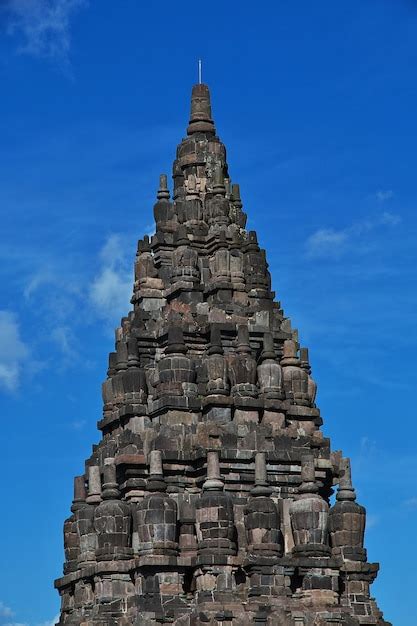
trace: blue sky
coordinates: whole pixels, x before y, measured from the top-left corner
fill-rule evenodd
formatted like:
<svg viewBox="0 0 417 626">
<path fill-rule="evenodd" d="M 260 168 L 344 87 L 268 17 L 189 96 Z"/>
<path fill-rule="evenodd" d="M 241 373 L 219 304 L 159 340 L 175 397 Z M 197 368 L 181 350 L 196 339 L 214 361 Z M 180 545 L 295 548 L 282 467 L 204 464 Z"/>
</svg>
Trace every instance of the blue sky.
<svg viewBox="0 0 417 626">
<path fill-rule="evenodd" d="M 105 375 L 107 354 L 113 347 L 112 332 L 129 305 L 136 240 L 152 229 L 152 209 L 159 172 L 170 173 L 176 145 L 184 135 L 198 56 L 204 59 L 204 78 L 211 88 L 215 121 L 226 146 L 232 179 L 240 183 L 245 209 L 267 252 L 277 296 L 310 352 L 327 437 L 351 459 L 358 499 L 368 510 L 367 546 L 370 559 L 382 563 L 374 591 L 387 619 L 400 626 L 417 623 L 415 601 L 406 583 L 416 556 L 417 507 L 416 396 L 417 216 L 416 153 L 417 111 L 417 2 L 401 0 L 219 2 L 204 3 L 124 0 L 4 0 L 0 4 L 0 208 L 1 212 L 0 265 L 0 398 L 3 436 L 3 514 L 0 520 L 0 626 L 49 626 L 60 606 L 51 581 L 62 573 L 62 524 L 70 509 L 72 482 L 99 436 L 95 424 L 101 413 L 100 384 Z"/>
</svg>

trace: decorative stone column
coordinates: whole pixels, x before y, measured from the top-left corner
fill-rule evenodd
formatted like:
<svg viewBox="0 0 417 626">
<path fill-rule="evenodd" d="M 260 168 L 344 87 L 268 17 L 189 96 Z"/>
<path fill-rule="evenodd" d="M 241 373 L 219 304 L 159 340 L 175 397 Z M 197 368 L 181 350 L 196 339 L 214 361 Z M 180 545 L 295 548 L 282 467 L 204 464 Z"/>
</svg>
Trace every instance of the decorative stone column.
<svg viewBox="0 0 417 626">
<path fill-rule="evenodd" d="M 271 333 L 264 333 L 263 349 L 260 356 L 257 369 L 258 381 L 261 396 L 267 399 L 278 400 L 282 400 L 284 396 L 283 389 L 283 377 L 281 365 L 279 364 L 274 347 L 273 337 Z"/>
<path fill-rule="evenodd" d="M 198 266 L 198 252 L 192 248 L 190 240 L 188 239 L 186 227 L 181 225 L 177 232 L 176 243 L 176 247 L 172 256 L 172 263 L 173 267 L 172 272 L 172 282 L 175 283 L 179 281 L 188 282 L 192 284 L 200 282 L 200 272 Z"/>
<path fill-rule="evenodd" d="M 300 361 L 297 356 L 297 349 L 294 340 L 291 339 L 284 342 L 283 353 L 283 357 L 281 360 L 281 365 L 283 369 L 283 374 L 284 388 L 288 399 L 301 406 L 309 406 L 310 402 L 308 390 L 308 374 L 300 365 Z"/>
<path fill-rule="evenodd" d="M 207 455 L 207 478 L 203 485 L 203 492 L 196 505 L 196 524 L 199 555 L 220 555 L 225 556 L 235 554 L 236 550 L 232 496 L 224 491 L 224 484 L 220 474 L 218 451 L 209 451 Z"/>
<path fill-rule="evenodd" d="M 238 325 L 238 343 L 235 355 L 230 358 L 230 378 L 232 387 L 231 390 L 233 396 L 240 397 L 256 397 L 257 393 L 256 378 L 256 362 L 252 355 L 249 339 L 249 333 L 247 325 Z"/>
<path fill-rule="evenodd" d="M 318 487 L 315 481 L 314 456 L 310 454 L 301 456 L 301 475 L 302 483 L 299 489 L 299 497 L 291 503 L 290 510 L 291 522 L 295 546 L 292 553 L 306 556 L 330 556 L 330 549 L 328 543 L 328 513 L 329 509 L 328 505 L 321 497 L 318 493 Z"/>
<path fill-rule="evenodd" d="M 227 366 L 224 355 L 221 339 L 220 328 L 216 325 L 212 325 L 210 333 L 210 343 L 205 360 L 205 364 L 207 376 L 206 393 L 207 396 L 218 395 L 224 396 L 229 394 L 229 390 Z"/>
<path fill-rule="evenodd" d="M 366 511 L 362 506 L 355 502 L 356 498 L 356 494 L 352 485 L 351 474 L 350 460 L 346 458 L 341 461 L 341 476 L 336 497 L 337 503 L 330 509 L 329 516 L 329 524 L 332 553 L 337 556 L 340 555 L 346 560 L 357 561 L 366 561 L 366 551 L 363 547 L 366 517 Z"/>
<path fill-rule="evenodd" d="M 196 375 L 194 366 L 191 359 L 187 355 L 187 348 L 184 342 L 183 333 L 180 326 L 170 326 L 168 332 L 168 340 L 164 355 L 159 362 L 157 368 L 157 387 L 158 397 L 166 396 L 195 396 L 197 392 L 197 388 L 195 382 Z"/>
<path fill-rule="evenodd" d="M 157 194 L 157 201 L 154 207 L 154 214 L 157 230 L 164 232 L 173 232 L 177 227 L 177 217 L 173 205 L 170 201 L 170 194 L 168 189 L 167 178 L 167 174 L 161 174 L 159 182 L 159 188 Z"/>
<path fill-rule="evenodd" d="M 278 558 L 282 553 L 282 540 L 278 510 L 275 504 L 271 498 L 272 490 L 268 484 L 266 466 L 266 458 L 265 453 L 255 453 L 255 483 L 245 510 L 245 526 L 248 545 L 247 550 L 248 554 L 245 568 L 248 573 L 250 582 L 248 594 L 252 602 L 260 603 L 265 602 L 267 597 L 278 595 L 284 595 L 284 571 L 282 566 L 278 566 Z"/>
<path fill-rule="evenodd" d="M 247 535 L 248 547 L 248 552 L 254 556 L 266 556 L 274 557 L 282 554 L 282 542 L 278 511 L 276 506 L 271 498 L 272 490 L 267 482 L 266 461 L 265 453 L 257 453 L 255 456 L 255 484 L 251 491 L 251 495 L 245 510 L 245 526 Z"/>
<path fill-rule="evenodd" d="M 300 364 L 301 368 L 305 370 L 308 376 L 308 398 L 311 406 L 315 408 L 315 402 L 317 391 L 317 385 L 311 376 L 311 369 L 309 359 L 309 355 L 308 348 L 300 348 Z"/>
<path fill-rule="evenodd" d="M 74 478 L 74 499 L 71 507 L 72 515 L 64 522 L 64 542 L 65 558 L 64 573 L 67 574 L 77 570 L 78 562 L 80 555 L 80 536 L 77 530 L 77 512 L 86 506 L 86 497 L 85 476 L 78 476 Z"/>
<path fill-rule="evenodd" d="M 230 222 L 230 218 L 229 214 L 230 210 L 229 201 L 225 198 L 226 190 L 224 180 L 224 173 L 222 165 L 217 164 L 214 171 L 214 174 L 212 190 L 212 196 L 206 199 L 206 208 L 208 216 L 209 232 L 210 234 L 214 234 L 225 228 Z"/>
<path fill-rule="evenodd" d="M 98 537 L 98 547 L 96 551 L 97 560 L 114 560 L 127 559 L 132 557 L 133 553 L 131 546 L 132 523 L 130 506 L 125 502 L 120 500 L 120 494 L 116 477 L 116 467 L 112 459 L 106 459 L 104 467 L 104 475 L 103 490 L 102 494 L 103 500 L 97 507 L 94 514 L 94 527 Z"/>
<path fill-rule="evenodd" d="M 79 536 L 80 542 L 79 567 L 85 567 L 92 564 L 96 561 L 97 538 L 97 534 L 94 527 L 94 515 L 96 507 L 101 501 L 101 484 L 100 467 L 95 465 L 88 467 L 88 490 L 84 507 L 80 501 L 75 515 L 76 519 L 77 532 Z M 81 501 L 81 484 L 79 484 L 80 494 Z"/>
<path fill-rule="evenodd" d="M 149 471 L 149 478 L 147 482 L 147 489 L 149 493 L 137 507 L 136 518 L 138 533 L 140 555 L 176 555 L 178 550 L 177 535 L 177 503 L 165 493 L 166 485 L 163 474 L 161 450 L 152 450 L 149 455 L 150 464 Z"/>
</svg>

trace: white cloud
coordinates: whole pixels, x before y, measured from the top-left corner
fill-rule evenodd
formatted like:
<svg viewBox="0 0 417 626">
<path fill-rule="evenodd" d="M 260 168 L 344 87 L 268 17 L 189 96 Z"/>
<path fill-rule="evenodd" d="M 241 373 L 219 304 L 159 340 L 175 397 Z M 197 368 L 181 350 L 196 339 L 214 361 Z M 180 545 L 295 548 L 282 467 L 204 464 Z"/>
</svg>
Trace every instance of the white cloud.
<svg viewBox="0 0 417 626">
<path fill-rule="evenodd" d="M 0 617 L 9 617 L 13 616 L 13 612 L 9 607 L 4 604 L 4 602 L 0 601 Z"/>
<path fill-rule="evenodd" d="M 375 194 L 377 199 L 381 202 L 384 202 L 388 200 L 393 198 L 394 195 L 392 190 L 380 190 Z"/>
<path fill-rule="evenodd" d="M 386 211 L 382 214 L 381 218 L 381 222 L 384 224 L 391 225 L 396 225 L 400 223 L 402 218 L 398 215 Z"/>
<path fill-rule="evenodd" d="M 343 229 L 323 228 L 316 230 L 313 234 L 309 236 L 306 242 L 306 252 L 308 257 L 313 258 L 338 258 L 355 246 L 359 249 L 359 245 L 364 243 L 363 236 L 379 227 L 397 226 L 401 221 L 401 217 L 399 215 L 386 211 L 376 218 L 357 222 Z"/>
<path fill-rule="evenodd" d="M 8 391 L 14 391 L 18 388 L 20 379 L 22 366 L 24 362 L 29 356 L 29 349 L 21 339 L 19 326 L 16 317 L 12 312 L 11 311 L 0 311 L 0 385 Z M 0 604 L 0 610 L 5 610 L 4 606 Z"/>
<path fill-rule="evenodd" d="M 6 8 L 10 17 L 8 31 L 10 35 L 17 35 L 23 39 L 23 44 L 19 47 L 20 52 L 43 58 L 56 59 L 67 62 L 71 44 L 70 29 L 71 19 L 76 11 L 87 4 L 87 0 L 6 0 Z"/>
<path fill-rule="evenodd" d="M 10 621 L 5 621 L 1 618 L 12 618 L 15 614 L 10 608 L 0 601 L 0 622 L 1 626 L 29 626 L 29 624 L 20 622 Z M 47 620 L 41 623 L 36 624 L 36 626 L 55 626 L 59 622 L 60 616 L 58 613 L 52 620 Z"/>
<path fill-rule="evenodd" d="M 408 507 L 413 508 L 417 508 L 417 497 L 412 497 L 408 499 L 403 503 Z"/>
<path fill-rule="evenodd" d="M 342 252 L 348 238 L 348 232 L 341 230 L 338 231 L 331 228 L 322 228 L 324 229 L 319 229 L 310 236 L 307 241 L 307 253 L 309 257 L 332 256 L 339 256 Z"/>
<path fill-rule="evenodd" d="M 37 271 L 32 275 L 29 278 L 24 288 L 23 294 L 26 300 L 28 300 L 42 287 L 49 284 L 53 284 L 56 282 L 56 278 L 49 269 L 42 269 Z"/>
<path fill-rule="evenodd" d="M 51 330 L 51 338 L 52 340 L 60 350 L 66 359 L 71 360 L 76 356 L 77 352 L 74 347 L 75 339 L 72 330 L 67 326 L 58 326 Z"/>
<path fill-rule="evenodd" d="M 131 272 L 128 268 L 128 264 L 125 250 L 122 239 L 119 235 L 114 234 L 109 237 L 102 249 L 100 253 L 100 258 L 103 263 L 98 275 L 91 286 L 90 295 L 90 299 L 97 315 L 105 319 L 115 320 L 123 315 L 127 313 L 132 292 L 132 282 Z"/>
</svg>

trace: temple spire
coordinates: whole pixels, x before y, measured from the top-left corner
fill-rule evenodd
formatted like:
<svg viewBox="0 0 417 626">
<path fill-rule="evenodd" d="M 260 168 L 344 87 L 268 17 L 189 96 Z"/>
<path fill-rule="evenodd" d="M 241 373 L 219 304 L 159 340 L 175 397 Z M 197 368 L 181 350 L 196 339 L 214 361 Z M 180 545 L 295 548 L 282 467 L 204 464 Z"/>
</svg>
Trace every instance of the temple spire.
<svg viewBox="0 0 417 626">
<path fill-rule="evenodd" d="M 191 110 L 189 125 L 187 129 L 187 134 L 190 135 L 197 133 L 206 133 L 213 134 L 216 132 L 212 116 L 210 94 L 208 86 L 202 83 L 198 83 L 192 87 Z"/>
</svg>

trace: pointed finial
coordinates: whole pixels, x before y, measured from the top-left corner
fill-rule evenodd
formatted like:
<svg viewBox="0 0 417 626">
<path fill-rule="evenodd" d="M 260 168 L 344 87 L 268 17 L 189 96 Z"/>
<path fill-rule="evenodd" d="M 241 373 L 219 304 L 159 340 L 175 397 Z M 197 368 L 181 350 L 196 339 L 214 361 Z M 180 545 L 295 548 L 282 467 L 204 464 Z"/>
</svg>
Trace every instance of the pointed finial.
<svg viewBox="0 0 417 626">
<path fill-rule="evenodd" d="M 177 246 L 185 245 L 189 245 L 190 244 L 190 240 L 188 239 L 187 230 L 185 226 L 181 224 L 176 234 L 176 236 L 174 240 Z"/>
<path fill-rule="evenodd" d="M 237 208 L 242 208 L 242 204 L 240 192 L 240 188 L 239 184 L 234 183 L 232 186 L 232 199 Z"/>
<path fill-rule="evenodd" d="M 213 187 L 213 193 L 225 196 L 226 190 L 224 180 L 224 174 L 223 167 L 218 163 L 215 168 L 214 174 Z"/>
<path fill-rule="evenodd" d="M 251 490 L 251 494 L 255 496 L 267 496 L 271 494 L 272 490 L 269 486 L 267 478 L 266 460 L 266 456 L 264 452 L 260 452 L 255 454 L 255 485 Z"/>
<path fill-rule="evenodd" d="M 215 134 L 215 130 L 214 123 L 212 118 L 210 96 L 208 86 L 202 83 L 198 83 L 192 87 L 191 110 L 190 121 L 187 130 L 187 134 L 191 135 L 195 133 L 204 133 Z"/>
<path fill-rule="evenodd" d="M 169 199 L 170 195 L 168 188 L 167 179 L 167 175 L 165 174 L 161 174 L 159 180 L 159 187 L 157 195 L 157 199 L 159 200 L 164 199 Z"/>
<path fill-rule="evenodd" d="M 217 451 L 208 451 L 207 454 L 207 478 L 203 485 L 203 490 L 211 490 L 218 491 L 223 489 L 224 484 L 220 474 L 219 456 Z"/>
<path fill-rule="evenodd" d="M 207 353 L 210 355 L 218 354 L 221 355 L 223 354 L 223 350 L 221 338 L 221 334 L 220 329 L 218 325 L 215 324 L 211 326 L 210 333 L 210 346 Z"/>
<path fill-rule="evenodd" d="M 73 503 L 71 508 L 72 512 L 74 512 L 83 506 L 85 502 L 87 495 L 85 481 L 85 477 L 83 474 L 82 476 L 78 476 L 74 478 L 74 496 Z"/>
<path fill-rule="evenodd" d="M 162 454 L 160 450 L 151 450 L 149 456 L 149 477 L 147 485 L 147 489 L 154 492 L 159 491 L 165 491 L 167 486 L 164 478 L 163 471 Z"/>
<path fill-rule="evenodd" d="M 315 470 L 314 455 L 310 453 L 306 453 L 301 456 L 301 477 L 302 483 L 298 491 L 302 494 L 312 494 L 317 493 L 318 487 L 315 481 Z"/>
<path fill-rule="evenodd" d="M 184 341 L 183 332 L 181 327 L 177 325 L 171 325 L 168 330 L 167 346 L 165 350 L 165 355 L 172 354 L 178 354 L 176 353 L 184 354 L 188 351 Z"/>
<path fill-rule="evenodd" d="M 120 494 L 117 481 L 116 472 L 116 468 L 113 458 L 108 458 L 104 460 L 103 479 L 103 487 L 102 496 L 103 500 L 119 499 Z"/>
<path fill-rule="evenodd" d="M 249 330 L 247 325 L 239 325 L 238 328 L 237 354 L 251 354 L 251 351 L 249 337 Z"/>
<path fill-rule="evenodd" d="M 272 333 L 264 333 L 263 349 L 260 356 L 260 360 L 263 361 L 269 359 L 276 359 L 276 354 L 275 350 L 273 337 Z"/>
<path fill-rule="evenodd" d="M 341 461 L 341 467 L 342 473 L 340 479 L 338 491 L 335 498 L 339 501 L 353 501 L 356 499 L 356 495 L 355 490 L 352 485 L 350 458 L 343 458 Z"/>
</svg>

